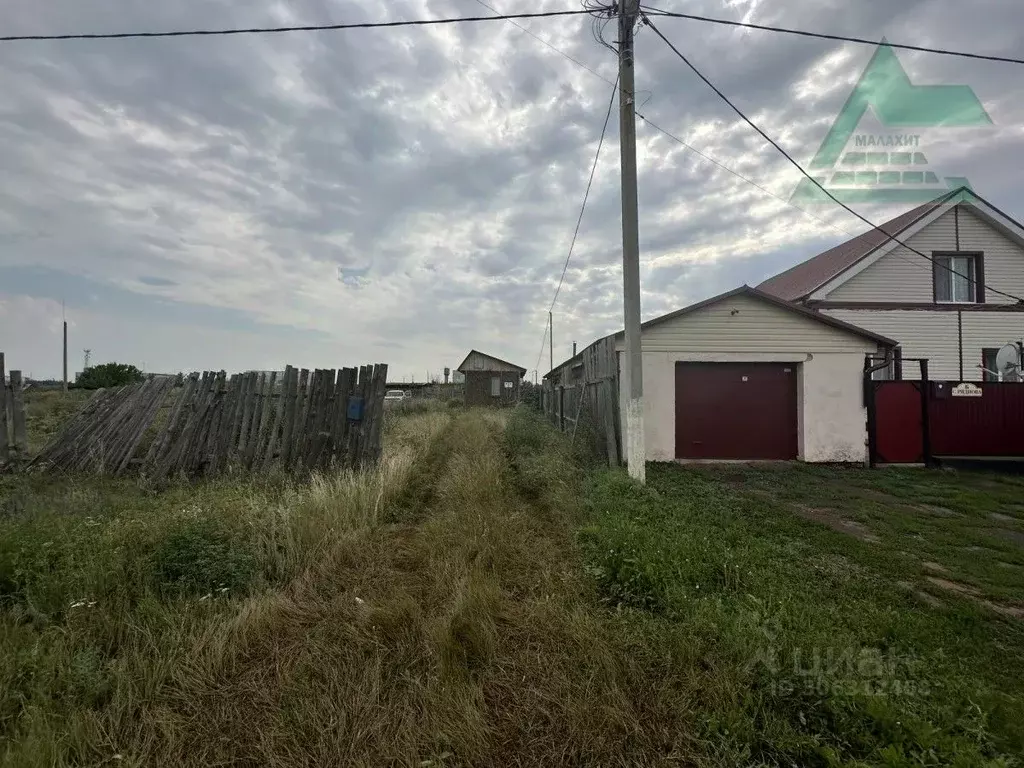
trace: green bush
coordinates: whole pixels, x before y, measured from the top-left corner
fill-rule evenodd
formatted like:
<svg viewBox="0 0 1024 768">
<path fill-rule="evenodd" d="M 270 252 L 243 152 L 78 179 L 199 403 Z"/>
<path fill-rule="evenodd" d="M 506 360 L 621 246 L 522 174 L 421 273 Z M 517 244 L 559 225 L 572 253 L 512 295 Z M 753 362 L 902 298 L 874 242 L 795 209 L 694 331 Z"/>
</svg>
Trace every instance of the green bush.
<svg viewBox="0 0 1024 768">
<path fill-rule="evenodd" d="M 254 557 L 228 530 L 212 520 L 201 519 L 190 522 L 167 536 L 157 547 L 152 557 L 153 574 L 156 588 L 163 593 L 208 594 L 223 594 L 244 591 L 255 575 L 257 568 Z"/>
<path fill-rule="evenodd" d="M 130 384 L 140 382 L 144 379 L 142 372 L 134 365 L 111 362 L 86 368 L 76 381 L 77 386 L 86 389 L 94 389 L 124 386 Z"/>
</svg>

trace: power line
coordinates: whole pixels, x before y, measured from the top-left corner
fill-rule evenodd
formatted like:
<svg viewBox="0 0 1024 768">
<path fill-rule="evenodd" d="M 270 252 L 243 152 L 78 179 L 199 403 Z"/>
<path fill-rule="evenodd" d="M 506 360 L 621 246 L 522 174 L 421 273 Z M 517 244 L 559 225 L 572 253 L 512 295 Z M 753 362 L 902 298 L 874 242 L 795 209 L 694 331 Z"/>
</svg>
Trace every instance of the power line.
<svg viewBox="0 0 1024 768">
<path fill-rule="evenodd" d="M 972 283 L 978 282 L 905 243 L 894 235 L 882 230 L 868 219 L 841 201 L 821 184 L 775 141 L 747 116 L 693 64 L 687 58 L 673 43 L 666 38 L 652 21 L 644 15 L 643 20 L 695 74 L 719 96 L 733 111 L 759 134 L 808 179 L 834 202 L 875 230 L 881 231 L 892 241 L 943 269 Z M 1024 298 L 1001 291 L 982 283 L 978 283 L 993 293 L 1024 304 Z"/>
<path fill-rule="evenodd" d="M 689 144 L 681 138 L 658 125 L 640 112 L 639 107 L 635 114 L 645 123 L 703 159 L 713 164 L 764 193 L 825 225 L 849 237 L 854 236 L 850 232 L 802 208 L 791 201 L 774 193 L 728 166 Z M 605 77 L 587 65 L 515 21 L 510 19 L 509 22 L 542 44 L 611 86 L 618 88 L 617 83 Z M 500 12 L 482 0 L 476 0 L 479 4 L 495 13 Z"/>
<path fill-rule="evenodd" d="M 801 207 L 781 196 L 777 195 L 758 183 L 744 176 L 733 169 L 688 144 L 680 138 L 650 121 L 637 110 L 636 115 L 644 122 L 699 156 L 764 193 L 825 225 L 850 237 L 854 235 L 836 224 L 832 223 Z"/>
<path fill-rule="evenodd" d="M 751 23 L 677 12 L 671 12 L 643 5 L 643 10 L 652 15 L 675 18 L 680 18 L 709 23 L 767 31 L 813 38 L 875 46 L 879 46 L 879 41 L 856 37 L 814 32 L 803 30 Z M 896 43 L 886 41 L 884 45 L 897 49 L 1005 63 L 1024 64 L 1024 59 L 985 54 Z"/>
<path fill-rule="evenodd" d="M 565 262 L 553 297 L 549 309 L 549 316 L 555 305 L 566 275 L 567 269 L 572 256 L 588 201 L 601 151 L 606 134 L 616 96 L 619 90 L 618 85 L 618 77 L 612 85 L 612 91 L 597 148 L 586 187 L 580 211 Z M 541 341 L 541 346 L 537 361 L 538 370 L 550 324 L 550 320 L 545 326 L 545 331 Z"/>
<path fill-rule="evenodd" d="M 579 232 L 597 167 L 598 161 L 603 144 L 618 89 L 617 80 L 613 88 L 597 148 L 590 173 L 579 215 L 566 259 L 563 268 L 549 311 L 553 309 L 558 298 Z"/>
<path fill-rule="evenodd" d="M 543 355 L 544 347 L 544 343 L 547 339 L 547 335 L 549 323 L 546 319 L 544 333 L 542 337 L 540 349 L 537 360 L 535 366 L 535 370 L 539 371 L 539 366 Z"/>
<path fill-rule="evenodd" d="M 585 9 L 504 14 L 497 16 L 475 16 L 384 22 L 362 22 L 316 25 L 214 29 L 200 29 L 150 32 L 94 33 L 81 33 L 46 35 L 12 35 L 0 36 L 0 42 L 31 41 L 90 40 L 113 39 L 185 37 L 196 36 L 218 36 L 298 32 L 331 31 L 357 29 L 374 29 L 456 24 L 457 23 L 576 16 L 590 13 Z"/>
</svg>

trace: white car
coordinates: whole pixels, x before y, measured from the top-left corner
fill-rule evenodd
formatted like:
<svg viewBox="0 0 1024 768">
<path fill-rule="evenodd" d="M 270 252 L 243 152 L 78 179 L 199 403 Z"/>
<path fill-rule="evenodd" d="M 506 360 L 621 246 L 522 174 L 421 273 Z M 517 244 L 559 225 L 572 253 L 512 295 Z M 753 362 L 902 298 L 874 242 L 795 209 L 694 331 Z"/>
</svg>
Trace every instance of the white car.
<svg viewBox="0 0 1024 768">
<path fill-rule="evenodd" d="M 388 390 L 385 395 L 384 402 L 385 400 L 385 405 L 392 404 L 403 401 L 406 397 L 406 393 L 401 390 Z"/>
</svg>

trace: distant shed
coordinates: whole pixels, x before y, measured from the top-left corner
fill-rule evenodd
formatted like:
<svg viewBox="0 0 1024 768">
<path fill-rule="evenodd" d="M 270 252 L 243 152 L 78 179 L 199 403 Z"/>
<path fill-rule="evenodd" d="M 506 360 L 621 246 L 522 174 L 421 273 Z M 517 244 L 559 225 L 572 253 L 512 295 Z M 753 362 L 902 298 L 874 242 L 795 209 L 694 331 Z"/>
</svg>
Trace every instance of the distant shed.
<svg viewBox="0 0 1024 768">
<path fill-rule="evenodd" d="M 486 406 L 503 406 L 515 404 L 519 399 L 521 382 L 526 373 L 525 368 L 472 349 L 463 362 L 457 367 L 457 371 L 465 375 L 465 405 Z"/>
</svg>

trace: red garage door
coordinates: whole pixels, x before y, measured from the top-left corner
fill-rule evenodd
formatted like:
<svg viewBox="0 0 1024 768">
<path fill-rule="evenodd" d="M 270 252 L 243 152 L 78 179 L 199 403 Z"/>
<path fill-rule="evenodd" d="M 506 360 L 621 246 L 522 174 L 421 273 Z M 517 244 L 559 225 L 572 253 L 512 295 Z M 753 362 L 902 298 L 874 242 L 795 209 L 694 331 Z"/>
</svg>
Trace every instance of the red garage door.
<svg viewBox="0 0 1024 768">
<path fill-rule="evenodd" d="M 798 454 L 797 415 L 797 365 L 772 363 L 676 363 L 676 457 L 690 459 L 795 460 Z"/>
</svg>

